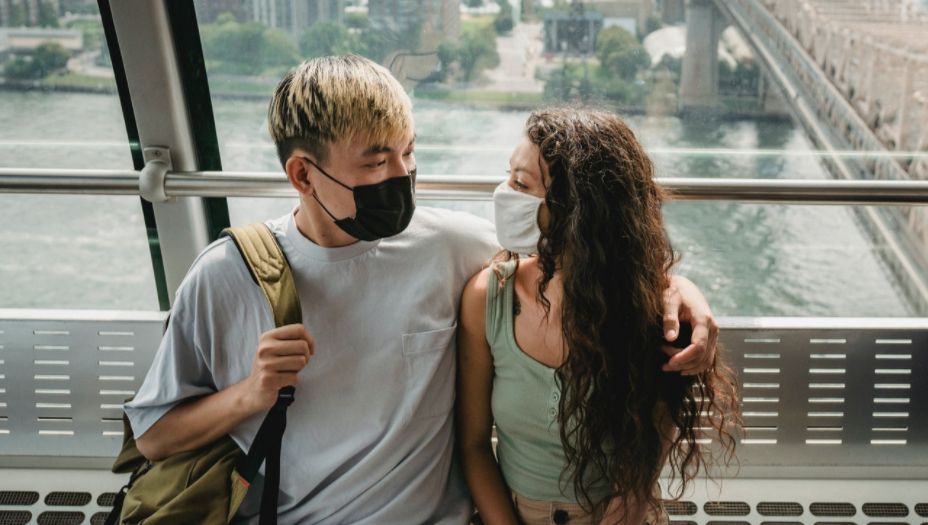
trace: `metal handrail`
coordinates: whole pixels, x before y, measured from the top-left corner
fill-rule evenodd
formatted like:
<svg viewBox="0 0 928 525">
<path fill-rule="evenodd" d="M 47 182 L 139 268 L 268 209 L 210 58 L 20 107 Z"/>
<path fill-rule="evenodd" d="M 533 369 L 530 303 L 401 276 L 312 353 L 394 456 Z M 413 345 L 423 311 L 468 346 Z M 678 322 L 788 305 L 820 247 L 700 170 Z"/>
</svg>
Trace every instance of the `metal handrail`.
<svg viewBox="0 0 928 525">
<path fill-rule="evenodd" d="M 807 204 L 896 205 L 928 205 L 928 181 L 735 179 L 683 178 L 658 178 L 659 182 L 673 200 L 719 200 Z M 76 170 L 0 168 L 0 193 L 124 195 L 139 195 L 139 172 L 128 170 Z M 166 177 L 165 192 L 168 197 L 293 197 L 297 194 L 283 175 L 270 172 L 171 172 Z M 452 200 L 487 199 L 503 178 L 492 176 L 420 175 L 417 179 L 417 196 L 422 199 Z"/>
</svg>

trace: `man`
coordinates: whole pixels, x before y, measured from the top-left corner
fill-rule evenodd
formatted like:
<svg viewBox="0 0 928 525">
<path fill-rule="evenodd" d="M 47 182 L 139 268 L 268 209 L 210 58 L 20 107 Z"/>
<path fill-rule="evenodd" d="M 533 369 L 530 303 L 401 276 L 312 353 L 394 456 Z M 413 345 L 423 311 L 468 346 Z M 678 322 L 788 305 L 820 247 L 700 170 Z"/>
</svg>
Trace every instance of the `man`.
<svg viewBox="0 0 928 525">
<path fill-rule="evenodd" d="M 246 451 L 281 387 L 296 384 L 296 400 L 290 409 L 282 448 L 279 523 L 466 523 L 471 509 L 461 477 L 453 466 L 454 333 L 459 299 L 465 282 L 499 249 L 490 223 L 469 214 L 425 208 L 414 209 L 412 178 L 415 172 L 413 121 L 409 98 L 387 70 L 360 56 L 313 58 L 282 79 L 269 108 L 269 128 L 288 178 L 301 197 L 293 214 L 268 222 L 292 267 L 305 322 L 274 329 L 270 310 L 230 239 L 217 240 L 198 257 L 178 291 L 171 319 L 149 374 L 134 400 L 125 406 L 141 453 L 154 460 L 205 445 L 228 433 Z M 674 357 L 667 368 L 694 374 L 712 362 L 716 332 L 708 307 L 691 282 L 677 278 L 667 296 L 667 329 L 675 328 L 677 312 L 695 323 L 695 345 Z M 258 512 L 254 500 L 261 492 L 254 486 L 239 513 L 243 522 Z"/>
</svg>

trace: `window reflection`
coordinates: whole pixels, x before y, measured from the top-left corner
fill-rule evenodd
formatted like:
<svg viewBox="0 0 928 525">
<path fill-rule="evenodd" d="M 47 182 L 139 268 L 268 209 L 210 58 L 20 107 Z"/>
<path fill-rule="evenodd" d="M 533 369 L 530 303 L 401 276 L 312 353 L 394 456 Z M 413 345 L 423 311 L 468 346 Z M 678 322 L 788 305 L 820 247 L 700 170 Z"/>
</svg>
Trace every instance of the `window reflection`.
<svg viewBox="0 0 928 525">
<path fill-rule="evenodd" d="M 133 169 L 131 152 L 96 0 L 0 0 L 0 168 Z M 0 194 L 0 308 L 99 309 L 158 310 L 158 303 L 147 236 L 138 197 Z"/>
<path fill-rule="evenodd" d="M 0 85 L 0 166 L 83 168 L 131 168 L 132 164 L 110 59 L 96 2 L 87 0 L 0 0 L 0 67 L 2 78 Z"/>
<path fill-rule="evenodd" d="M 342 53 L 360 53 L 390 68 L 412 94 L 417 128 L 417 156 L 421 174 L 502 175 L 529 111 L 547 104 L 592 104 L 625 114 L 652 156 L 659 177 L 810 179 L 842 178 L 928 178 L 928 73 L 928 47 L 909 47 L 917 65 L 905 69 L 912 57 L 878 59 L 879 40 L 923 34 L 928 15 L 909 0 L 860 1 L 836 18 L 824 0 L 701 1 L 667 0 L 334 0 L 325 2 L 196 0 L 225 170 L 280 171 L 265 129 L 265 106 L 281 73 L 308 57 Z M 912 288 L 886 251 L 889 244 L 904 245 L 927 283 L 928 265 L 917 252 L 928 253 L 928 213 L 925 208 L 883 208 L 877 213 L 888 226 L 889 238 L 864 214 L 831 207 L 760 206 L 735 203 L 670 204 L 667 211 L 676 241 L 688 255 L 682 268 L 702 279 L 726 315 L 926 315 L 923 302 L 889 298 L 897 291 Z M 762 41 L 778 54 L 791 52 L 787 40 L 807 49 L 774 58 L 804 103 L 812 104 L 811 121 L 796 120 L 790 100 L 750 42 Z M 871 305 L 829 303 L 821 294 L 836 294 L 851 281 L 866 289 L 889 291 Z M 756 284 L 769 282 L 773 275 L 805 283 L 787 270 L 835 285 L 785 287 L 777 299 Z M 867 271 L 855 272 L 852 264 L 832 275 L 827 261 L 867 261 Z M 486 203 L 430 203 L 488 215 Z M 242 199 L 230 202 L 232 218 L 255 218 Z M 728 259 L 729 250 L 770 252 L 775 259 L 761 263 L 767 255 Z M 810 130 L 817 126 L 833 136 L 834 154 Z M 826 223 L 833 235 L 809 238 Z M 812 72 L 796 56 L 812 55 Z M 855 130 L 848 122 L 861 117 L 866 126 Z M 731 23 L 734 8 L 746 27 Z M 832 240 L 845 238 L 843 251 Z M 824 97 L 832 89 L 838 99 Z"/>
</svg>

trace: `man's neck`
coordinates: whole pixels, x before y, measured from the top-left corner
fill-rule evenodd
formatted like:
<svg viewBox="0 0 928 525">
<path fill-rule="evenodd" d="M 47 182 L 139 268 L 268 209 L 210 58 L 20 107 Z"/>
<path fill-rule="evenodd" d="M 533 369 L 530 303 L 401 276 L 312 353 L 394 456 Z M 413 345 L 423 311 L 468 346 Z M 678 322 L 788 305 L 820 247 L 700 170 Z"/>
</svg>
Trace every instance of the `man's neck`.
<svg viewBox="0 0 928 525">
<path fill-rule="evenodd" d="M 305 237 L 320 247 L 331 248 L 345 246 L 358 242 L 358 240 L 343 231 L 314 203 L 308 203 L 302 199 L 294 216 L 294 220 L 298 230 Z"/>
</svg>

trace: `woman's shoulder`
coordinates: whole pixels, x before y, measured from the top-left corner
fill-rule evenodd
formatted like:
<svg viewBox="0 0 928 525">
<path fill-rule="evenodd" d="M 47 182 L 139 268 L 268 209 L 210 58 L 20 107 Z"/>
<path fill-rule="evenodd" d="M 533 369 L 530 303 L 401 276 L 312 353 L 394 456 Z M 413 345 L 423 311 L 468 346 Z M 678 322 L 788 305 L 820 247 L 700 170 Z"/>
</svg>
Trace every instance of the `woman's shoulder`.
<svg viewBox="0 0 928 525">
<path fill-rule="evenodd" d="M 519 259 L 513 258 L 514 259 L 502 260 L 496 260 L 492 261 L 488 269 L 491 275 L 488 276 L 488 279 L 498 282 L 503 282 L 516 275 L 518 269 L 525 263 L 526 259 L 524 258 Z"/>
<path fill-rule="evenodd" d="M 471 277 L 466 284 L 462 293 L 459 312 L 459 320 L 462 331 L 475 333 L 484 331 L 486 322 L 486 307 L 491 269 L 486 267 Z"/>
<path fill-rule="evenodd" d="M 479 303 L 482 308 L 485 302 L 492 278 L 493 269 L 492 265 L 485 267 L 471 277 L 465 285 L 462 295 L 462 309 Z"/>
<path fill-rule="evenodd" d="M 491 275 L 493 271 L 493 264 L 490 265 L 483 268 L 469 279 L 465 286 L 463 293 L 465 298 L 469 296 L 476 296 L 485 297 L 489 286 Z"/>
</svg>

